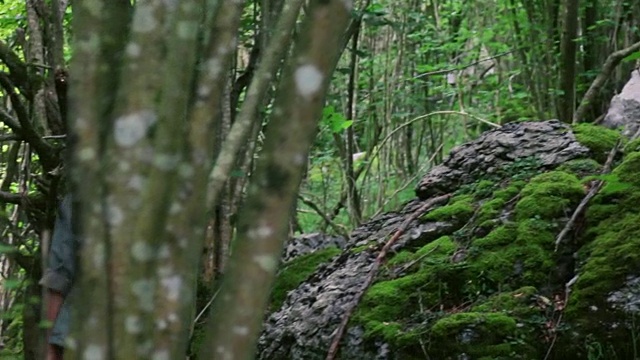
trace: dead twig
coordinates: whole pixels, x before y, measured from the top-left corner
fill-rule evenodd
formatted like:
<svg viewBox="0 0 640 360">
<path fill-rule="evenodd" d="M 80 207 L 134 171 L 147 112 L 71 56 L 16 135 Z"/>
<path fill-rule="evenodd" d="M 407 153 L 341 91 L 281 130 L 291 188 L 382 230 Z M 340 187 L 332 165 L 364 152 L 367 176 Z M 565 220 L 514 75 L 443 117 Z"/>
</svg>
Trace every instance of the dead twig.
<svg viewBox="0 0 640 360">
<path fill-rule="evenodd" d="M 571 292 L 571 288 L 577 281 L 580 275 L 575 275 L 570 281 L 565 284 L 565 295 L 564 302 L 561 309 L 560 308 L 560 313 L 554 327 L 556 329 L 554 332 L 553 338 L 545 356 L 543 360 L 547 360 L 550 356 L 552 350 L 557 340 L 558 334 L 557 329 L 561 324 L 563 316 L 564 310 L 569 300 L 570 292 Z"/>
<path fill-rule="evenodd" d="M 393 271 L 392 273 L 392 277 L 394 278 L 403 273 L 421 261 L 439 248 L 439 245 L 438 245 L 426 252 L 414 260 L 409 262 L 403 266 L 398 269 Z"/>
<path fill-rule="evenodd" d="M 379 269 L 384 261 L 388 252 L 395 243 L 405 232 L 411 223 L 421 215 L 425 213 L 433 207 L 447 201 L 453 195 L 449 194 L 445 194 L 431 199 L 426 202 L 403 222 L 390 239 L 385 244 L 376 258 L 360 290 L 356 294 L 355 298 L 350 307 L 347 308 L 338 327 L 335 332 L 327 355 L 326 360 L 334 360 L 337 354 L 340 342 L 345 331 L 350 318 L 365 292 L 371 285 L 375 279 Z"/>
<path fill-rule="evenodd" d="M 604 180 L 598 180 L 591 182 L 591 187 L 587 194 L 580 203 L 573 213 L 569 221 L 565 225 L 561 232 L 558 235 L 555 242 L 555 252 L 557 252 L 560 244 L 567 235 L 586 208 L 590 200 L 600 191 L 604 184 Z M 613 161 L 621 145 L 621 141 L 619 140 L 612 149 L 609 154 L 605 164 L 601 172 L 601 175 L 608 174 L 611 170 Z"/>
<path fill-rule="evenodd" d="M 601 71 L 594 80 L 580 102 L 579 106 L 574 113 L 573 120 L 573 125 L 583 121 L 595 98 L 600 90 L 609 78 L 612 72 L 623 59 L 640 49 L 640 41 L 626 48 L 617 51 L 610 54 L 603 66 Z"/>
</svg>

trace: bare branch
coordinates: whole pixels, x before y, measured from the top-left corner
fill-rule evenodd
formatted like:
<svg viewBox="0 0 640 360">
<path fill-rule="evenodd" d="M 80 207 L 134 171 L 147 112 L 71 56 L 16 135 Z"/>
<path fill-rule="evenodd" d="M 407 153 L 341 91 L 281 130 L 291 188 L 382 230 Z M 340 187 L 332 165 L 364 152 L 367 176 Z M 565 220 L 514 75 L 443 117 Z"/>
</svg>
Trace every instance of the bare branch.
<svg viewBox="0 0 640 360">
<path fill-rule="evenodd" d="M 609 78 L 611 74 L 618 64 L 625 58 L 635 52 L 640 50 L 640 42 L 638 42 L 628 47 L 612 53 L 606 60 L 601 71 L 594 80 L 585 94 L 574 114 L 572 124 L 583 122 L 585 117 L 598 93 L 602 87 Z"/>
<path fill-rule="evenodd" d="M 58 157 L 53 147 L 44 141 L 32 126 L 26 109 L 21 98 L 15 90 L 14 85 L 6 73 L 0 73 L 0 85 L 8 94 L 20 125 L 19 134 L 31 145 L 38 155 L 45 171 L 49 171 L 55 168 L 58 164 Z M 0 114 L 0 116 L 5 116 Z"/>
</svg>

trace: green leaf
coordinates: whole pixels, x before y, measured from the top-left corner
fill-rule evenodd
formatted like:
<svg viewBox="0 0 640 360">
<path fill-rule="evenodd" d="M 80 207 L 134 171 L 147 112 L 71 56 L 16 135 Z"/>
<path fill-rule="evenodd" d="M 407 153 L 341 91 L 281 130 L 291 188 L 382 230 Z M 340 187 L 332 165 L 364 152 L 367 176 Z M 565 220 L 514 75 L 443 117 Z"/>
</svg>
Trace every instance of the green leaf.
<svg viewBox="0 0 640 360">
<path fill-rule="evenodd" d="M 353 122 L 352 120 L 348 120 L 340 113 L 335 111 L 335 108 L 332 106 L 328 106 L 323 109 L 323 116 L 322 123 L 329 128 L 332 132 L 336 133 L 340 133 L 351 126 L 352 126 Z"/>
<path fill-rule="evenodd" d="M 634 61 L 638 59 L 640 59 L 640 51 L 633 53 L 622 60 L 623 62 L 627 62 Z"/>
<path fill-rule="evenodd" d="M 11 253 L 16 251 L 16 248 L 13 246 L 2 244 L 0 242 L 0 254 L 2 254 Z"/>
<path fill-rule="evenodd" d="M 6 279 L 3 283 L 3 288 L 8 289 L 15 289 L 19 287 L 21 283 L 21 280 L 17 279 Z"/>
</svg>

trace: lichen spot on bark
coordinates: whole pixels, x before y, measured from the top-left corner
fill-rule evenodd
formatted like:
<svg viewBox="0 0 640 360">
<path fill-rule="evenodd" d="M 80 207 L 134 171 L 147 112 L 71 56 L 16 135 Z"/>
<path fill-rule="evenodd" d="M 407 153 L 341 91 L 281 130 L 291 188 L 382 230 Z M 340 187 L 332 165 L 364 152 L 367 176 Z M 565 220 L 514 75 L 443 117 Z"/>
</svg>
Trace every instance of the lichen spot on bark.
<svg viewBox="0 0 640 360">
<path fill-rule="evenodd" d="M 93 253 L 92 255 L 93 265 L 98 268 L 102 268 L 104 266 L 105 260 L 105 247 L 104 243 L 97 243 L 91 248 Z"/>
<path fill-rule="evenodd" d="M 304 154 L 298 153 L 293 156 L 293 163 L 298 166 L 301 166 L 305 164 L 305 158 Z"/>
<path fill-rule="evenodd" d="M 80 149 L 78 153 L 78 159 L 83 162 L 90 162 L 94 160 L 95 160 L 96 154 L 94 149 L 90 147 L 86 147 L 81 149 Z"/>
<path fill-rule="evenodd" d="M 253 261 L 263 270 L 270 273 L 276 270 L 278 264 L 277 263 L 273 256 L 267 255 L 257 255 L 253 257 Z"/>
<path fill-rule="evenodd" d="M 134 113 L 123 115 L 116 120 L 114 128 L 114 137 L 116 144 L 122 147 L 131 147 L 137 143 L 147 135 L 147 132 L 151 125 L 155 123 L 157 119 L 157 115 L 153 111 L 147 110 L 143 110 Z"/>
<path fill-rule="evenodd" d="M 138 191 L 142 191 L 144 187 L 145 180 L 143 176 L 136 174 L 129 179 L 129 180 L 127 184 L 127 187 L 134 190 Z"/>
<path fill-rule="evenodd" d="M 86 1 L 84 2 L 83 3 L 85 8 L 90 15 L 96 18 L 101 18 L 103 14 L 103 2 L 97 1 Z"/>
<path fill-rule="evenodd" d="M 136 43 L 130 42 L 126 47 L 125 51 L 127 56 L 131 58 L 138 58 L 141 54 L 141 47 Z"/>
<path fill-rule="evenodd" d="M 320 88 L 322 84 L 324 77 L 321 71 L 315 66 L 311 64 L 307 64 L 299 66 L 296 70 L 294 77 L 297 90 L 299 94 L 303 97 L 307 98 L 313 96 Z"/>
<path fill-rule="evenodd" d="M 147 33 L 153 31 L 158 27 L 158 23 L 156 17 L 154 13 L 154 6 L 144 2 L 142 2 L 136 5 L 136 13 L 132 22 L 132 32 Z"/>
<path fill-rule="evenodd" d="M 92 345 L 88 345 L 83 354 L 83 359 L 88 360 L 104 360 L 105 358 L 105 352 L 103 347 L 99 346 L 100 345 L 90 344 Z"/>
<path fill-rule="evenodd" d="M 134 335 L 137 334 L 141 333 L 142 329 L 142 325 L 139 317 L 135 315 L 130 315 L 126 317 L 125 322 L 125 328 L 127 332 Z"/>
<path fill-rule="evenodd" d="M 177 166 L 179 161 L 179 156 L 175 155 L 163 153 L 159 153 L 154 157 L 153 162 L 154 166 L 160 170 L 164 171 L 168 171 L 172 170 Z"/>
<path fill-rule="evenodd" d="M 131 249 L 131 253 L 134 259 L 140 262 L 146 262 L 150 260 L 154 257 L 154 248 L 147 243 L 143 241 L 135 241 Z"/>
<path fill-rule="evenodd" d="M 95 33 L 91 33 L 87 36 L 89 37 L 79 39 L 78 44 L 78 50 L 86 52 L 94 52 L 99 50 L 101 42 L 100 39 L 99 35 Z"/>
<path fill-rule="evenodd" d="M 176 301 L 179 299 L 182 288 L 183 281 L 180 275 L 174 274 L 176 275 L 169 276 L 161 279 L 161 283 L 165 290 L 166 296 L 169 301 Z"/>
<path fill-rule="evenodd" d="M 229 360 L 233 359 L 233 355 L 231 352 L 231 350 L 226 348 L 222 346 L 218 346 L 216 349 L 216 353 L 218 354 L 220 359 L 225 360 Z"/>
<path fill-rule="evenodd" d="M 353 0 L 342 0 L 343 3 L 347 11 L 351 11 L 353 8 Z"/>
<path fill-rule="evenodd" d="M 177 33 L 179 38 L 184 39 L 190 39 L 195 36 L 196 36 L 198 28 L 198 23 L 193 21 L 180 21 L 177 25 Z"/>
<path fill-rule="evenodd" d="M 212 57 L 207 60 L 205 64 L 205 68 L 207 73 L 210 78 L 217 79 L 220 74 L 222 70 L 222 66 L 221 61 L 218 57 Z"/>
<path fill-rule="evenodd" d="M 140 309 L 146 311 L 153 311 L 154 307 L 154 290 L 153 281 L 146 279 L 139 279 L 134 282 L 131 286 L 131 290 L 138 300 L 138 304 Z"/>
<path fill-rule="evenodd" d="M 270 226 L 263 224 L 262 224 L 257 227 L 249 230 L 248 233 L 248 237 L 252 239 L 259 240 L 267 238 L 273 234 L 273 230 Z"/>
<path fill-rule="evenodd" d="M 249 328 L 245 326 L 234 326 L 232 330 L 234 334 L 241 336 L 245 336 L 249 335 Z"/>
<path fill-rule="evenodd" d="M 165 349 L 160 349 L 162 350 L 157 350 L 153 353 L 152 358 L 152 360 L 170 360 L 170 358 L 169 351 Z"/>
<path fill-rule="evenodd" d="M 110 201 L 107 207 L 107 219 L 108 223 L 112 226 L 119 226 L 124 220 L 124 213 L 120 207 L 116 204 Z"/>
</svg>

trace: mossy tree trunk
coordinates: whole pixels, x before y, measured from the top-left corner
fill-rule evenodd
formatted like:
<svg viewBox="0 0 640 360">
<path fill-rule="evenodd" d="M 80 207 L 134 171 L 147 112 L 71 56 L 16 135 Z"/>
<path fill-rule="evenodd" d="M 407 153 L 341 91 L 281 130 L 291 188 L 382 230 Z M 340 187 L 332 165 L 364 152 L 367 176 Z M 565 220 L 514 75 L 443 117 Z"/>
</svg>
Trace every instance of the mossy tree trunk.
<svg viewBox="0 0 640 360">
<path fill-rule="evenodd" d="M 198 267 L 207 219 L 229 174 L 230 166 L 236 162 L 237 150 L 244 143 L 274 76 L 282 63 L 302 1 L 286 1 L 279 22 L 236 120 L 215 160 L 213 142 L 221 120 L 228 66 L 234 53 L 243 2 L 227 0 L 138 1 L 132 6 L 129 0 L 86 0 L 74 2 L 74 58 L 71 67 L 72 100 L 70 118 L 74 135 L 73 176 L 78 230 L 84 244 L 79 258 L 81 273 L 74 317 L 73 347 L 68 358 L 137 359 L 179 359 L 185 356 L 192 317 Z M 352 2 L 347 0 L 311 1 L 294 52 L 285 66 L 265 143 L 250 189 L 247 205 L 241 213 L 239 230 L 227 278 L 214 310 L 210 340 L 203 348 L 204 358 L 246 359 L 252 356 L 266 301 L 286 233 L 287 223 L 329 82 L 340 52 L 342 38 L 349 21 Z"/>
</svg>

